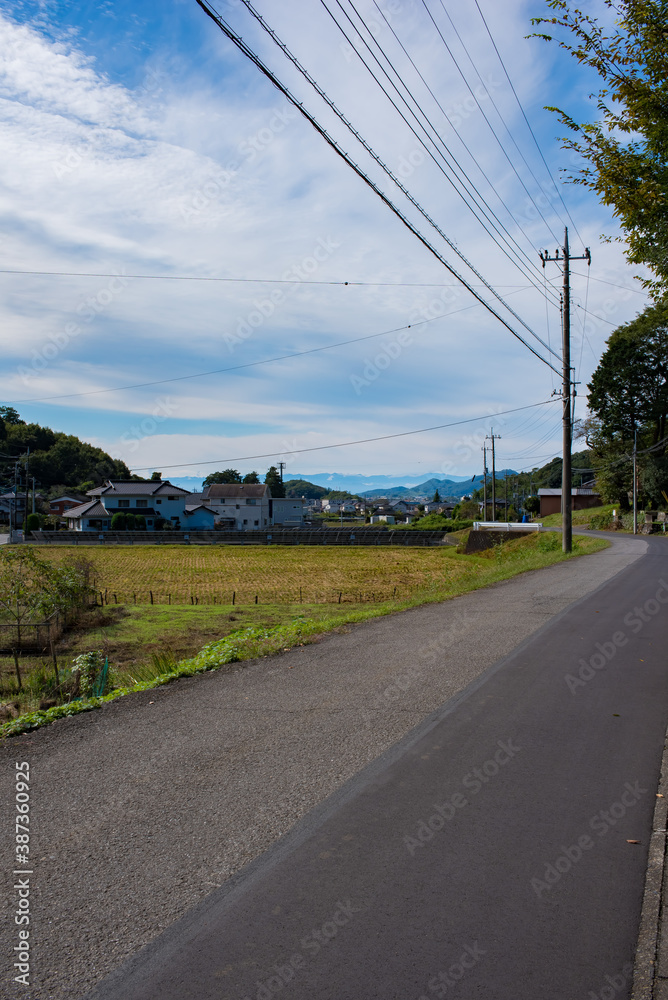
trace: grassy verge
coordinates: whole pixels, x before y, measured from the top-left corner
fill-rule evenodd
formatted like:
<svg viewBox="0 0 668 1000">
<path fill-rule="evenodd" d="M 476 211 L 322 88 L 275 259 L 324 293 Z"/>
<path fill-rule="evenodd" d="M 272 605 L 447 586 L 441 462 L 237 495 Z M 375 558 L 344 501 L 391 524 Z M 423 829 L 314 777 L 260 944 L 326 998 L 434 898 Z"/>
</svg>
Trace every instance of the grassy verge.
<svg viewBox="0 0 668 1000">
<path fill-rule="evenodd" d="M 543 568 L 572 557 L 594 552 L 608 546 L 604 539 L 575 537 L 573 554 L 566 556 L 561 552 L 561 537 L 555 533 L 536 534 L 523 539 L 515 539 L 475 556 L 463 556 L 451 549 L 427 550 L 440 558 L 440 573 L 412 592 L 411 597 L 358 605 L 288 604 L 271 606 L 141 607 L 100 609 L 112 619 L 99 621 L 95 628 L 75 636 L 71 645 L 71 656 L 85 649 L 102 648 L 110 657 L 114 689 L 104 697 L 62 704 L 36 711 L 30 702 L 25 704 L 24 714 L 0 726 L 0 736 L 13 735 L 82 711 L 87 711 L 130 693 L 150 689 L 182 677 L 271 654 L 313 641 L 316 637 L 344 626 L 428 603 L 442 601 L 534 569 Z M 205 634 L 216 636 L 195 654 L 178 660 L 179 652 L 199 644 Z M 43 664 L 34 670 L 50 677 L 50 668 Z"/>
<path fill-rule="evenodd" d="M 573 511 L 572 517 L 574 526 L 585 527 L 589 527 L 591 521 L 602 523 L 612 520 L 612 512 L 615 508 L 619 511 L 618 505 L 612 504 L 609 504 L 582 510 Z M 562 517 L 561 513 L 557 513 L 539 519 L 545 527 L 562 527 Z"/>
</svg>

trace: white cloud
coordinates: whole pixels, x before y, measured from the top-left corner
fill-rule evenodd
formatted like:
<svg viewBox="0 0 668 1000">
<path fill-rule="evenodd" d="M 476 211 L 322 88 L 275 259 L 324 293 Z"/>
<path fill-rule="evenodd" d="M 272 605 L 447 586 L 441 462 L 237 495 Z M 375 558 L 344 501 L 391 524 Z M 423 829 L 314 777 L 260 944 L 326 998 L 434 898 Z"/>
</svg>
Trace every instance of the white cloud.
<svg viewBox="0 0 668 1000">
<path fill-rule="evenodd" d="M 175 83 L 131 90 L 107 76 L 81 43 L 55 42 L 36 27 L 0 17 L 6 59 L 0 71 L 0 140 L 5 151 L 0 167 L 0 207 L 5 235 L 0 250 L 5 269 L 278 277 L 302 273 L 311 279 L 416 283 L 416 288 L 127 281 L 110 295 L 108 278 L 56 278 L 1 275 L 0 338 L 7 359 L 0 386 L 7 399 L 75 393 L 242 364 L 404 326 L 444 310 L 453 315 L 413 331 L 413 341 L 357 394 L 350 380 L 392 347 L 393 335 L 220 378 L 53 402 L 55 419 L 115 444 L 137 416 L 148 419 L 161 392 L 176 400 L 178 408 L 141 446 L 143 455 L 196 459 L 244 442 L 244 452 L 280 447 L 283 434 L 359 438 L 456 416 L 548 397 L 555 379 L 480 308 L 472 309 L 468 292 L 422 286 L 429 282 L 450 285 L 453 280 L 293 111 L 227 48 L 221 77 L 210 50 L 180 52 L 181 64 L 193 64 Z M 268 11 L 272 21 L 394 170 L 406 169 L 417 142 L 313 4 L 299 2 Z M 428 31 L 416 4 L 392 1 L 385 8 L 447 110 L 524 227 L 537 243 L 552 240 L 497 148 L 435 33 Z M 500 286 L 527 282 L 479 228 L 437 170 L 425 158 L 406 181 L 481 272 Z M 529 29 L 527 3 L 484 7 L 529 114 L 536 116 L 552 66 L 540 44 L 521 41 Z M 601 316 L 591 321 L 580 380 L 585 383 L 612 325 L 631 318 L 643 297 L 591 282 L 587 307 Z M 473 8 L 463 7 L 454 18 L 491 93 L 518 136 L 522 134 L 519 113 Z M 633 284 L 616 245 L 598 245 L 598 232 L 611 229 L 606 213 L 578 190 L 565 195 L 579 204 L 578 227 L 594 252 L 594 273 L 619 285 Z M 402 439 L 356 451 L 372 472 L 400 468 L 417 452 L 429 468 L 433 440 Z M 508 301 L 545 337 L 545 305 L 539 293 L 507 287 Z M 381 24 L 379 38 L 392 52 L 437 123 L 442 115 Z M 474 182 L 493 199 L 450 126 L 443 130 Z M 277 53 L 243 22 L 271 65 L 283 66 Z M 574 357 L 579 364 L 578 306 L 574 310 Z M 574 294 L 584 306 L 585 281 L 574 277 Z M 559 342 L 558 313 L 551 311 L 552 343 Z M 452 472 L 466 473 L 473 456 L 461 457 Z M 528 141 L 521 140 L 536 171 L 542 168 Z M 535 251 L 513 227 L 513 233 L 537 264 Z M 304 97 L 306 87 L 288 70 L 285 75 Z M 72 323 L 80 329 L 54 354 Z M 497 200 L 498 217 L 511 229 L 509 216 Z M 516 453 L 531 445 L 531 434 L 517 441 Z M 223 422 L 222 434 L 210 434 L 210 421 Z M 373 3 L 363 4 L 366 17 L 377 17 Z M 491 100 L 482 95 L 481 106 L 492 117 Z M 337 453 L 331 457 L 350 469 L 350 459 Z M 560 206 L 545 198 L 546 214 Z M 104 428 L 113 415 L 115 437 Z M 455 455 L 457 439 L 444 437 Z M 542 119 L 544 135 L 556 127 Z"/>
</svg>

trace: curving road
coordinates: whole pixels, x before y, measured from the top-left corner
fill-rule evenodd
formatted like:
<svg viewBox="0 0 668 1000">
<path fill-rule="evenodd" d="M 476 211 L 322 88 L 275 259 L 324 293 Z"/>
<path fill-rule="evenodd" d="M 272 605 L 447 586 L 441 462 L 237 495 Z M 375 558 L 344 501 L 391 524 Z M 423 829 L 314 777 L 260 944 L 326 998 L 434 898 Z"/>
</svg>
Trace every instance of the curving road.
<svg viewBox="0 0 668 1000">
<path fill-rule="evenodd" d="M 6 982 L 6 996 L 58 1000 L 87 994 L 106 1000 L 303 997 L 418 1000 L 437 996 L 518 1000 L 630 995 L 627 963 L 633 960 L 654 798 L 668 713 L 667 624 L 661 579 L 668 577 L 666 540 L 614 538 L 612 549 L 445 602 L 365 624 L 302 649 L 123 700 L 2 745 L 5 780 L 16 760 L 29 760 L 32 771 L 35 947 L 30 988 Z"/>
</svg>

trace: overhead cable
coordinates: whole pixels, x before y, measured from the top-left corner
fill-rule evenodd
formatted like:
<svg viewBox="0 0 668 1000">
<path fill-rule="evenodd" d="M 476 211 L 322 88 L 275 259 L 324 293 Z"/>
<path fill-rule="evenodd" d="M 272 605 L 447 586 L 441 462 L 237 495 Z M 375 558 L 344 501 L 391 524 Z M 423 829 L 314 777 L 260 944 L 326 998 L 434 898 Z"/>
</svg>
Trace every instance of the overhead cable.
<svg viewBox="0 0 668 1000">
<path fill-rule="evenodd" d="M 380 70 L 427 140 L 421 136 L 398 106 L 381 81 L 358 49 L 325 0 L 319 0 L 371 76 L 439 170 L 498 247 L 528 280 L 532 281 L 536 290 L 543 295 L 543 291 L 526 270 L 527 266 L 538 273 L 540 269 L 531 256 L 518 243 L 475 185 L 465 173 L 435 126 L 396 69 L 375 36 L 370 34 L 371 39 L 410 100 L 411 104 L 370 47 L 366 39 L 339 0 L 335 2 Z M 347 1 L 365 28 L 363 19 L 352 1 Z M 445 169 L 444 163 L 452 173 L 452 178 Z M 498 237 L 489 229 L 490 225 Z"/>
<path fill-rule="evenodd" d="M 256 66 L 307 120 L 331 147 L 377 195 L 434 256 L 461 282 L 482 305 L 504 325 L 506 329 L 540 360 L 558 374 L 559 370 L 533 347 L 497 312 L 495 308 L 478 294 L 470 283 L 459 274 L 456 270 L 339 144 L 265 64 L 260 58 L 205 0 L 197 0 L 198 4 L 226 35 Z M 510 312 L 514 312 L 457 249 L 438 227 L 432 223 L 448 244 L 483 282 Z M 418 204 L 397 178 L 397 183 L 413 203 Z M 254 13 L 255 17 L 261 20 L 262 26 L 275 38 L 273 31 L 267 27 L 258 14 Z M 538 335 L 531 331 L 534 337 L 547 347 Z M 359 141 L 368 149 L 368 145 L 359 135 Z M 283 43 L 276 39 L 278 45 L 284 50 Z M 347 123 L 354 134 L 358 135 L 351 125 Z M 378 163 L 382 162 L 371 152 Z M 250 8 L 246 0 L 241 1 Z M 387 167 L 383 166 L 386 172 L 390 173 Z M 422 214 L 427 214 L 418 206 Z"/>
<path fill-rule="evenodd" d="M 298 449 L 290 449 L 290 454 L 300 454 L 370 443 L 415 435 L 495 418 L 500 416 L 557 402 L 558 400 L 552 398 L 537 403 L 484 415 L 435 426 L 363 439 Z M 195 466 L 212 465 L 255 460 L 262 458 L 272 458 L 278 453 L 274 451 L 268 453 L 207 461 L 184 462 L 166 466 L 162 464 L 161 468 L 183 468 Z M 145 471 L 155 466 L 139 467 L 133 467 L 135 471 Z"/>
<path fill-rule="evenodd" d="M 505 301 L 502 297 L 465 256 L 369 144 L 330 98 L 248 0 L 240 0 L 243 4 L 287 58 L 386 174 L 408 199 L 423 217 L 464 263 L 484 284 L 495 297 L 527 331 L 549 351 L 548 346 Z M 327 140 L 352 167 L 353 161 L 316 121 L 313 115 L 307 113 L 302 104 L 290 94 L 289 98 Z M 238 37 L 219 15 L 209 14 L 212 18 L 233 39 Z M 277 78 L 253 52 L 255 63 L 278 84 Z M 206 0 L 196 0 L 204 10 L 211 6 Z M 239 38 L 244 52 L 252 52 L 249 47 Z M 288 92 L 281 83 L 280 87 L 287 97 Z M 355 164 L 356 171 L 362 176 L 361 169 Z M 399 210 L 392 205 L 393 211 L 399 215 Z M 380 194 L 380 189 L 374 184 L 375 191 Z M 389 199 L 383 195 L 385 202 L 389 205 Z M 419 232 L 410 224 L 413 232 Z M 455 273 L 449 264 L 445 265 Z M 367 183 L 373 184 L 368 178 Z M 463 278 L 457 275 L 463 283 Z"/>
<path fill-rule="evenodd" d="M 495 42 L 483 13 L 479 5 L 478 0 L 474 0 L 476 6 L 483 22 L 516 101 L 525 121 L 543 163 L 571 224 L 581 242 L 585 243 L 578 231 L 577 227 L 565 202 L 560 189 L 545 158 L 539 143 L 514 86 L 503 59 Z"/>
</svg>

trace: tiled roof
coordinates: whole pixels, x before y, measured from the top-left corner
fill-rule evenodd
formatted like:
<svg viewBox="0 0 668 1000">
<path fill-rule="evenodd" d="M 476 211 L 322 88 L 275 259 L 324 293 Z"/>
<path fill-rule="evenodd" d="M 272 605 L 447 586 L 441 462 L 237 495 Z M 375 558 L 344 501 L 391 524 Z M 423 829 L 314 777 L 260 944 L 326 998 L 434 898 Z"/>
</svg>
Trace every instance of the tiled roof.
<svg viewBox="0 0 668 1000">
<path fill-rule="evenodd" d="M 67 518 L 79 518 L 84 516 L 89 517 L 109 517 L 111 516 L 102 503 L 97 500 L 93 500 L 70 509 L 66 513 Z"/>
<path fill-rule="evenodd" d="M 202 509 L 209 512 L 213 515 L 214 511 L 209 507 L 203 504 L 197 504 L 191 505 L 185 504 L 185 511 L 187 514 L 191 514 L 196 511 Z"/>
<path fill-rule="evenodd" d="M 230 499 L 251 498 L 259 498 L 270 497 L 269 488 L 266 484 L 215 484 L 205 488 L 203 496 L 207 499 L 224 499 L 229 497 Z"/>
<path fill-rule="evenodd" d="M 89 495 L 106 496 L 152 496 L 168 494 L 181 495 L 191 495 L 189 491 L 174 485 L 169 482 L 160 480 L 144 482 L 130 481 L 108 481 L 104 487 L 99 487 L 89 491 Z"/>
</svg>

